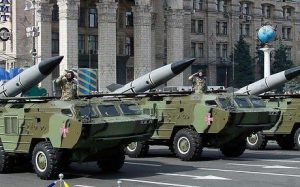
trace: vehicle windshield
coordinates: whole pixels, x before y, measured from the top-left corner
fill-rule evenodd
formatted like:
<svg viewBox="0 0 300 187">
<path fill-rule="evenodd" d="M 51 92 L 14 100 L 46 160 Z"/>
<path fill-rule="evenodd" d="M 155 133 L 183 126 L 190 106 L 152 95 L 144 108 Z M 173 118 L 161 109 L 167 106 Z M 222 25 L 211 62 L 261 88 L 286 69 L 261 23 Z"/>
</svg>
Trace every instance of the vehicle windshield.
<svg viewBox="0 0 300 187">
<path fill-rule="evenodd" d="M 251 108 L 251 105 L 247 98 L 239 97 L 237 97 L 234 99 L 237 104 L 240 108 Z"/>
<path fill-rule="evenodd" d="M 91 105 L 87 105 L 85 106 L 80 106 L 79 109 L 81 118 L 82 117 L 90 117 L 88 116 L 93 117 L 97 117 L 97 115 Z"/>
<path fill-rule="evenodd" d="M 120 105 L 121 109 L 125 115 L 137 115 L 141 114 L 141 112 L 139 108 L 136 104 L 122 104 Z"/>
<path fill-rule="evenodd" d="M 262 99 L 258 98 L 250 98 L 251 103 L 252 101 L 253 106 L 257 108 L 261 108 L 266 107 L 266 105 L 264 101 Z"/>
<path fill-rule="evenodd" d="M 225 109 L 233 106 L 231 100 L 228 98 L 218 98 L 218 99 L 220 103 L 222 108 L 226 108 Z"/>
<path fill-rule="evenodd" d="M 101 114 L 106 117 L 120 116 L 120 115 L 115 106 L 113 105 L 99 105 L 98 108 Z"/>
</svg>

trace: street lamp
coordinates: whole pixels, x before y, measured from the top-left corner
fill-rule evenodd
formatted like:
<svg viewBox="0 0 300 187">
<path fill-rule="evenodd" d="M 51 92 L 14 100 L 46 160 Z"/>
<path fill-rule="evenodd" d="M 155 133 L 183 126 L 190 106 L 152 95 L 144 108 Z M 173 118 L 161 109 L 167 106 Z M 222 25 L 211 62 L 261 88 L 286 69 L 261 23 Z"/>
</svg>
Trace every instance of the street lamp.
<svg viewBox="0 0 300 187">
<path fill-rule="evenodd" d="M 37 54 L 35 38 L 39 36 L 40 32 L 39 33 L 39 28 L 40 27 L 36 26 L 35 16 L 36 18 L 36 12 L 35 14 L 37 7 L 38 9 L 38 4 L 36 0 L 30 0 L 32 1 L 27 0 L 25 3 L 25 7 L 24 9 L 25 11 L 29 11 L 33 10 L 33 19 L 32 17 L 33 22 L 33 26 L 27 27 L 26 30 L 26 35 L 28 38 L 31 37 L 33 38 L 33 44 L 32 48 L 31 53 L 33 59 L 33 63 L 35 66 L 36 62 L 36 58 Z"/>
</svg>

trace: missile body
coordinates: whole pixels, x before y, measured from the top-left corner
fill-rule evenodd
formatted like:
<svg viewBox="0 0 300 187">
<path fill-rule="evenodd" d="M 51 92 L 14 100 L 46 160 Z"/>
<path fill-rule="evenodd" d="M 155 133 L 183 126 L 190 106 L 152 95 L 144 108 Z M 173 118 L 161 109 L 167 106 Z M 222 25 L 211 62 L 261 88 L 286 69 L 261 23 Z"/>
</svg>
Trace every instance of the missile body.
<svg viewBox="0 0 300 187">
<path fill-rule="evenodd" d="M 55 68 L 59 65 L 63 58 L 62 56 L 58 56 L 43 60 L 42 62 L 24 70 L 24 71 L 15 77 L 4 84 L 0 87 L 0 97 L 14 97 L 23 92 L 25 92 L 29 90 L 33 87 L 35 86 L 48 76 Z"/>
<path fill-rule="evenodd" d="M 235 92 L 236 93 L 252 95 L 258 95 L 265 92 L 269 91 L 291 80 L 300 75 L 300 66 L 294 68 L 292 68 L 269 76 L 265 78 L 248 85 Z"/>
<path fill-rule="evenodd" d="M 131 93 L 144 92 L 148 90 L 152 89 L 166 82 L 182 72 L 192 64 L 195 60 L 196 59 L 187 59 L 189 60 L 184 60 L 169 64 L 154 70 L 149 73 L 138 78 L 129 83 L 122 87 L 114 91 L 113 93 Z"/>
</svg>

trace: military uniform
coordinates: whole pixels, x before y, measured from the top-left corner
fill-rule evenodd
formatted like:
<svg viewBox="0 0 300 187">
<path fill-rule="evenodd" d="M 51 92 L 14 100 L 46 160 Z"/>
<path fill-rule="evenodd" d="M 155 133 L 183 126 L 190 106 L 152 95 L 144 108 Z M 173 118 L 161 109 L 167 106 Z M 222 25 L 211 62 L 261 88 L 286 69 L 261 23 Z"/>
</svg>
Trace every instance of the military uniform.
<svg viewBox="0 0 300 187">
<path fill-rule="evenodd" d="M 65 76 L 61 76 L 55 81 L 60 87 L 62 92 L 61 99 L 62 100 L 71 100 L 76 98 L 77 94 L 77 81 L 74 79 L 73 79 L 70 81 L 69 82 Z"/>
<path fill-rule="evenodd" d="M 201 94 L 205 92 L 206 90 L 206 83 L 204 78 L 202 77 L 197 76 L 193 76 L 192 81 L 193 86 L 195 93 Z"/>
</svg>

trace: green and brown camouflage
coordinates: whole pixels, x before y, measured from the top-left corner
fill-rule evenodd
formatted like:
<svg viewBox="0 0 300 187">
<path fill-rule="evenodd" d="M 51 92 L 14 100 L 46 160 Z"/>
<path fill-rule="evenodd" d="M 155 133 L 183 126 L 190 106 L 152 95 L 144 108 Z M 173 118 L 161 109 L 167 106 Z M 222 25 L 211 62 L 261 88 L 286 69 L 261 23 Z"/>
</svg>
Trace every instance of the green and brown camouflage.
<svg viewBox="0 0 300 187">
<path fill-rule="evenodd" d="M 74 161 L 77 162 L 98 161 L 98 166 L 104 170 L 112 171 L 120 169 L 123 165 L 125 156 L 124 147 L 129 143 L 133 141 L 144 141 L 150 138 L 157 126 L 157 119 L 148 115 L 143 114 L 135 101 L 129 99 L 123 100 L 111 98 L 98 98 L 74 100 L 70 101 L 41 99 L 37 98 L 28 100 L 13 100 L 5 99 L 0 110 L 0 172 L 8 172 L 21 157 L 29 157 L 38 176 L 43 179 L 49 179 L 57 176 L 58 172 L 62 171 L 62 166 Z"/>
<path fill-rule="evenodd" d="M 188 94 L 184 95 L 180 94 L 167 96 L 153 96 L 149 98 L 144 98 L 140 100 L 140 104 L 145 114 L 155 114 L 162 123 L 154 133 L 152 137 L 149 141 L 129 144 L 126 151 L 129 156 L 136 157 L 144 156 L 147 152 L 150 145 L 164 145 L 169 146 L 170 150 L 175 152 L 177 157 L 183 160 L 196 160 L 201 157 L 202 147 L 216 147 L 221 149 L 222 153 L 226 156 L 240 156 L 244 151 L 246 147 L 246 143 L 245 139 L 249 134 L 273 127 L 278 120 L 280 111 L 270 108 L 266 108 L 265 104 L 262 99 L 254 96 L 238 95 L 226 94 L 228 93 L 218 94 L 211 93 L 207 94 Z"/>
<path fill-rule="evenodd" d="M 300 112 L 299 114 L 300 108 L 300 95 L 264 95 L 266 96 L 261 96 L 265 101 L 268 107 L 273 107 L 271 108 L 279 109 L 281 112 L 280 120 L 273 128 L 255 133 L 247 137 L 247 147 L 254 150 L 260 150 L 265 148 L 267 144 L 268 140 L 275 140 L 282 149 L 295 149 L 300 150 Z"/>
</svg>

